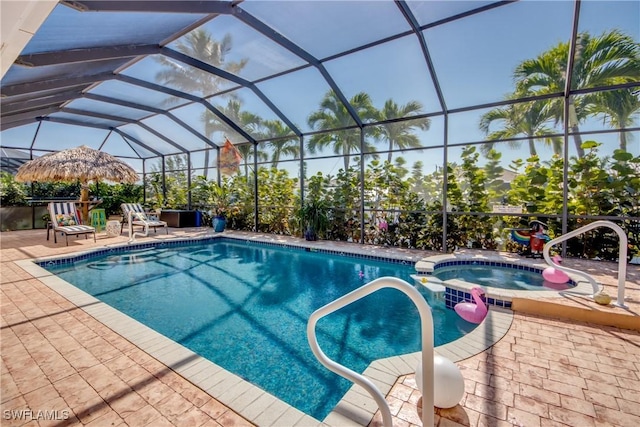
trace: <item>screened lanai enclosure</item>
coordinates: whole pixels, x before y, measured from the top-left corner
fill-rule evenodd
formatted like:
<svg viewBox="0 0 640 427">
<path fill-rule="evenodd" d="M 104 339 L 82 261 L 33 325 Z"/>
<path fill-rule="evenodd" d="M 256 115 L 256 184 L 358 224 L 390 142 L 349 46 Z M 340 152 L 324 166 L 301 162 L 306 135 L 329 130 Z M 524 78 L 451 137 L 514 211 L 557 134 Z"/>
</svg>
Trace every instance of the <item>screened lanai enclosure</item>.
<svg viewBox="0 0 640 427">
<path fill-rule="evenodd" d="M 599 218 L 618 222 L 629 235 L 632 256 L 640 243 L 640 1 L 150 1 L 68 1 L 59 1 L 1 79 L 1 123 L 3 208 L 11 192 L 14 203 L 32 203 L 57 195 L 51 183 L 20 184 L 11 180 L 20 164 L 53 151 L 85 145 L 115 155 L 135 168 L 140 178 L 138 185 L 100 184 L 92 189 L 115 215 L 121 202 L 140 201 L 150 208 L 197 209 L 209 215 L 225 214 L 228 228 L 302 236 L 311 225 L 319 238 L 444 251 L 462 247 L 519 251 L 512 229 L 526 229 L 531 220 L 543 221 L 551 238 Z M 596 229 L 567 243 L 568 255 L 616 259 L 617 236 Z"/>
</svg>

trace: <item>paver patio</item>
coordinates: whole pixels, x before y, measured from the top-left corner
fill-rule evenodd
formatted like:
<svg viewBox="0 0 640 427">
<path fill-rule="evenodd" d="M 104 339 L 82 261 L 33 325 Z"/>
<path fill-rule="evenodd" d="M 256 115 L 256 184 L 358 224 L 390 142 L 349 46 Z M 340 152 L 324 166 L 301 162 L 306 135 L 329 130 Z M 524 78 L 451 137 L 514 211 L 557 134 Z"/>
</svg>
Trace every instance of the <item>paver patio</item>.
<svg viewBox="0 0 640 427">
<path fill-rule="evenodd" d="M 15 261 L 63 254 L 127 241 L 127 237 L 108 238 L 100 233 L 97 241 L 72 238 L 68 247 L 45 240 L 44 229 L 1 233 L 1 392 L 2 426 L 36 425 L 143 426 L 219 426 L 252 425 L 247 420 L 103 324 L 17 265 Z M 640 331 L 516 312 L 510 329 L 498 343 L 481 353 L 457 363 L 465 379 L 465 396 L 456 408 L 436 410 L 436 424 L 442 426 L 636 426 L 640 425 Z M 420 425 L 421 400 L 412 374 L 399 378 L 388 397 L 396 426 Z M 627 275 L 627 310 L 600 307 L 581 299 L 562 301 L 566 305 L 630 316 L 640 324 L 640 267 L 629 265 Z M 566 260 L 577 267 L 586 269 L 605 285 L 610 295 L 615 295 L 617 265 L 610 263 Z M 203 234 L 198 229 L 173 229 L 168 236 L 151 234 L 150 240 Z M 381 426 L 381 416 L 377 414 L 371 424 Z M 372 251 L 392 251 L 384 248 L 366 248 Z M 280 236 L 270 236 L 274 239 L 291 240 Z"/>
</svg>

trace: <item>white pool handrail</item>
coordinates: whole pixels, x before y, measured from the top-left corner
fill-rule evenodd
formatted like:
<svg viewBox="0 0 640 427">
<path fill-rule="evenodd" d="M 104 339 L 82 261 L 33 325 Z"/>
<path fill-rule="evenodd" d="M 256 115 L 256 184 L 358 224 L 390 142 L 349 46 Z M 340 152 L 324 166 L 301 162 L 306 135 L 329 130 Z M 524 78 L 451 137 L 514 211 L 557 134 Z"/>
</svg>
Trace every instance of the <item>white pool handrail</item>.
<svg viewBox="0 0 640 427">
<path fill-rule="evenodd" d="M 375 400 L 381 412 L 384 426 L 391 427 L 393 423 L 390 409 L 384 396 L 371 380 L 328 358 L 320 348 L 317 340 L 315 328 L 318 320 L 382 288 L 392 288 L 400 290 L 410 298 L 418 309 L 421 320 L 422 344 L 422 359 L 423 389 L 425 394 L 422 398 L 423 402 L 422 419 L 423 426 L 434 426 L 434 343 L 433 320 L 431 309 L 424 298 L 417 289 L 402 279 L 391 277 L 380 277 L 320 308 L 312 313 L 307 324 L 307 335 L 310 346 L 317 359 L 328 369 L 363 387 Z"/>
<path fill-rule="evenodd" d="M 606 227 L 610 228 L 616 232 L 620 239 L 620 244 L 618 260 L 618 286 L 617 301 L 613 304 L 622 308 L 626 308 L 624 300 L 626 273 L 627 243 L 628 239 L 623 229 L 613 222 L 604 220 L 599 220 L 581 227 L 575 230 L 553 239 L 545 244 L 543 250 L 543 255 L 546 262 L 551 266 L 557 269 L 579 275 L 585 278 L 592 284 L 594 297 L 600 290 L 599 286 L 593 277 L 584 272 L 566 267 L 553 262 L 549 254 L 550 248 L 557 244 L 596 228 L 601 227 Z"/>
</svg>

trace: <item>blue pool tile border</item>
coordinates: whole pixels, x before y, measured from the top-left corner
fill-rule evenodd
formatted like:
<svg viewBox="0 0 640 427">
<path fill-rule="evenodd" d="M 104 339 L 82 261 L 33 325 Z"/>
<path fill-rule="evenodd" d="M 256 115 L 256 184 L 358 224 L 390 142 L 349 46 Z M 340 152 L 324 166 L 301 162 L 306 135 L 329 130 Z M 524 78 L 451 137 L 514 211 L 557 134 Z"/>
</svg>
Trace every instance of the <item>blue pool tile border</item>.
<svg viewBox="0 0 640 427">
<path fill-rule="evenodd" d="M 113 255 L 126 252 L 148 249 L 154 249 L 181 246 L 187 246 L 191 244 L 208 242 L 217 239 L 216 237 L 202 239 L 188 239 L 176 241 L 169 241 L 142 243 L 123 246 L 119 246 L 96 250 L 80 254 L 52 259 L 44 260 L 36 260 L 35 263 L 39 266 L 45 268 L 50 267 L 72 265 L 76 262 L 85 260 L 105 255 Z"/>
<path fill-rule="evenodd" d="M 58 257 L 54 259 L 39 260 L 33 261 L 39 266 L 43 268 L 52 268 L 62 266 L 68 266 L 72 265 L 76 262 L 106 255 L 115 255 L 126 252 L 150 249 L 159 249 L 171 247 L 188 246 L 194 244 L 206 244 L 216 241 L 222 241 L 238 243 L 244 243 L 252 245 L 265 246 L 319 253 L 342 256 L 366 260 L 403 265 L 410 267 L 415 266 L 415 262 L 410 260 L 386 257 L 320 248 L 311 247 L 277 242 L 269 242 L 220 236 L 212 236 L 206 238 L 177 240 L 171 241 L 151 242 L 120 246 L 96 250 L 76 255 Z"/>
<path fill-rule="evenodd" d="M 301 250 L 307 252 L 327 254 L 376 261 L 409 266 L 414 266 L 415 262 L 410 260 L 384 257 L 372 255 L 336 250 L 335 250 L 288 244 L 284 243 L 268 242 L 249 240 L 245 240 L 246 244 L 270 246 L 288 249 Z M 231 241 L 238 241 L 238 239 L 228 238 L 224 238 Z"/>
<path fill-rule="evenodd" d="M 519 264 L 511 262 L 490 261 L 468 260 L 458 260 L 454 261 L 448 261 L 437 263 L 433 267 L 434 273 L 437 269 L 456 266 L 476 265 L 487 266 L 502 268 L 508 268 L 521 270 L 536 273 L 542 273 L 543 269 L 536 267 Z"/>
<path fill-rule="evenodd" d="M 455 305 L 461 302 L 466 302 L 473 301 L 473 298 L 470 292 L 466 292 L 461 290 L 447 287 L 445 289 L 445 304 L 447 308 L 453 309 Z M 485 303 L 491 306 L 509 309 L 513 306 L 511 301 L 502 300 L 494 298 L 484 298 Z"/>
</svg>

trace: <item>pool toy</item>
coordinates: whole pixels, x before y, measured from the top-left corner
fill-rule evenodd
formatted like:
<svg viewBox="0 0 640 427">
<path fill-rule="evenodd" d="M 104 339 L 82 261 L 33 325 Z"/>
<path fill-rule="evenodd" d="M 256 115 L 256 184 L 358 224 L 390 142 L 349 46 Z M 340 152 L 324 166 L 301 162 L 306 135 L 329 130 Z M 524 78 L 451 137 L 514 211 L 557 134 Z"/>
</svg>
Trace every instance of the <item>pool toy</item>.
<svg viewBox="0 0 640 427">
<path fill-rule="evenodd" d="M 547 280 L 543 280 L 543 288 L 550 290 L 561 291 L 571 289 L 572 286 L 568 283 L 555 283 Z"/>
<path fill-rule="evenodd" d="M 544 246 L 544 244 L 550 240 L 549 236 L 546 233 L 547 225 L 537 220 L 533 220 L 528 224 L 531 228 L 530 239 L 530 243 L 531 253 L 533 258 L 542 258 L 542 253 Z"/>
<path fill-rule="evenodd" d="M 546 234 L 547 224 L 537 220 L 531 220 L 529 224 L 530 229 L 510 229 L 510 239 L 526 248 L 518 253 L 521 255 L 526 255 L 527 257 L 542 258 L 542 252 L 545 243 L 549 241 L 550 237 Z"/>
<path fill-rule="evenodd" d="M 434 406 L 440 408 L 451 408 L 456 406 L 460 401 L 464 394 L 464 379 L 457 365 L 445 357 L 435 354 L 434 357 Z M 422 364 L 419 363 L 416 370 L 415 377 L 417 386 L 421 393 L 424 394 L 422 380 Z"/>
<path fill-rule="evenodd" d="M 513 241 L 524 246 L 528 246 L 530 241 L 530 230 L 514 229 L 512 229 L 511 232 L 510 236 Z"/>
<path fill-rule="evenodd" d="M 542 274 L 545 280 L 553 283 L 560 284 L 567 283 L 570 279 L 568 275 L 562 271 L 557 269 L 553 267 L 547 267 Z"/>
<path fill-rule="evenodd" d="M 570 281 L 570 279 L 568 275 L 562 271 L 553 267 L 547 267 L 542 274 L 545 280 L 552 283 L 558 284 L 562 284 L 566 283 Z M 555 263 L 559 264 L 562 262 L 562 258 L 558 255 L 555 255 L 552 259 Z"/>
<path fill-rule="evenodd" d="M 484 294 L 483 288 L 478 287 L 473 287 L 471 290 L 471 294 L 475 302 L 459 302 L 454 306 L 455 312 L 468 322 L 479 324 L 486 317 L 488 310 L 480 295 Z"/>
</svg>

